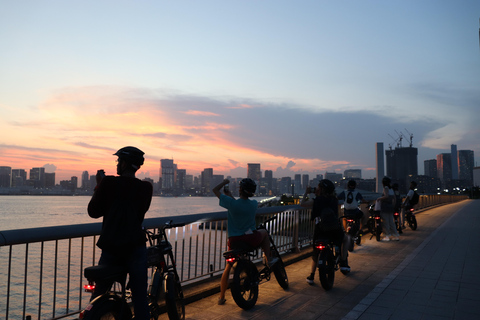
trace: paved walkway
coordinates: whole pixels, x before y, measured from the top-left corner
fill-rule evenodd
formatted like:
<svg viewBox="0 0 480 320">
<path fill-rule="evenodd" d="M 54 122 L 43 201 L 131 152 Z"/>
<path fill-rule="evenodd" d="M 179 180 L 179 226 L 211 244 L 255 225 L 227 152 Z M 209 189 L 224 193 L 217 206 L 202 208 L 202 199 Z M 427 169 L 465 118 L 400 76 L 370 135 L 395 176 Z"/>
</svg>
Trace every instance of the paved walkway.
<svg viewBox="0 0 480 320">
<path fill-rule="evenodd" d="M 289 290 L 283 291 L 273 277 L 270 282 L 262 283 L 259 289 L 259 298 L 255 307 L 248 311 L 240 309 L 234 302 L 229 291 L 227 293 L 227 304 L 220 306 L 216 304 L 218 297 L 218 282 L 208 291 L 216 293 L 186 305 L 186 319 L 293 319 L 297 320 L 310 319 L 343 319 L 347 320 L 360 319 L 480 319 L 480 295 L 476 292 L 480 286 L 480 239 L 478 232 L 480 228 L 480 201 L 467 200 L 459 203 L 446 205 L 421 212 L 417 214 L 418 228 L 415 232 L 406 228 L 399 242 L 378 242 L 368 236 L 364 237 L 362 244 L 350 255 L 349 260 L 352 271 L 347 277 L 337 271 L 333 290 L 325 292 L 318 281 L 318 272 L 313 286 L 308 285 L 305 280 L 310 271 L 311 261 L 309 257 L 286 266 L 290 284 Z M 167 319 L 166 314 L 159 319 Z M 305 252 L 312 250 L 305 248 Z"/>
</svg>

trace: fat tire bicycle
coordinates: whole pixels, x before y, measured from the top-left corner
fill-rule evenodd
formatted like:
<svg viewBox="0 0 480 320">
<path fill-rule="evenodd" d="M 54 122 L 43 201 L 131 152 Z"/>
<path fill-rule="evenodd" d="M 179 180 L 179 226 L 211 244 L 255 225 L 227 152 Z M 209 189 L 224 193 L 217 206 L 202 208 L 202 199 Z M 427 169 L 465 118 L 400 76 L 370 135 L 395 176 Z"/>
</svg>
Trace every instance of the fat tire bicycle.
<svg viewBox="0 0 480 320">
<path fill-rule="evenodd" d="M 166 310 L 170 320 L 181 320 L 185 319 L 185 306 L 183 293 L 178 274 L 171 245 L 167 237 L 166 230 L 168 229 L 185 226 L 182 224 L 174 224 L 170 221 L 163 226 L 159 228 L 158 233 L 146 232 L 150 245 L 147 249 L 147 266 L 152 269 L 152 275 L 148 290 L 148 299 L 151 319 L 156 319 Z M 80 314 L 80 319 L 87 320 L 99 320 L 103 319 L 126 320 L 132 320 L 132 314 L 129 302 L 131 295 L 128 283 L 126 283 L 127 272 L 124 266 L 102 265 L 95 266 L 84 268 L 84 275 L 88 282 L 84 287 L 87 292 L 93 292 L 96 281 L 108 281 L 114 283 L 109 291 L 95 298 L 89 304 Z M 165 299 L 165 308 L 158 303 Z M 115 284 L 119 284 L 120 290 L 117 290 Z"/>
<path fill-rule="evenodd" d="M 372 205 L 369 205 L 369 213 L 370 215 L 367 224 L 368 229 L 371 234 L 372 235 L 370 239 L 374 237 L 376 237 L 377 242 L 378 241 L 382 240 L 381 239 L 382 228 L 380 211 L 375 211 L 374 208 L 374 204 L 370 204 Z"/>
<path fill-rule="evenodd" d="M 284 263 L 270 233 L 268 232 L 270 242 L 270 246 L 272 258 L 278 258 L 278 261 L 270 267 L 269 266 L 265 257 L 263 261 L 264 267 L 259 271 L 256 266 L 251 260 L 258 255 L 258 248 L 254 248 L 246 245 L 242 247 L 227 251 L 223 254 L 227 262 L 233 264 L 233 277 L 231 283 L 231 294 L 236 304 L 241 308 L 247 310 L 254 307 L 258 298 L 258 286 L 263 280 L 270 281 L 272 272 L 275 276 L 276 280 L 283 289 L 287 290 L 289 285 Z M 264 229 L 268 231 L 266 227 L 267 223 L 277 218 L 273 217 L 258 225 L 257 229 Z"/>
</svg>

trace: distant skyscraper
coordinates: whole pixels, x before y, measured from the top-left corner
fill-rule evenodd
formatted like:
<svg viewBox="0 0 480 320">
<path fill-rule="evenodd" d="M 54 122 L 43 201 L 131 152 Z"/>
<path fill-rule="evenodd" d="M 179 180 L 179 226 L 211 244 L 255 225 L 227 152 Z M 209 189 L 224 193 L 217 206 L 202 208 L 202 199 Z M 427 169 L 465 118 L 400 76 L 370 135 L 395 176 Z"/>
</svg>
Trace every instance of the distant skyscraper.
<svg viewBox="0 0 480 320">
<path fill-rule="evenodd" d="M 452 164 L 450 157 L 451 157 L 451 153 L 443 153 L 438 155 L 437 156 L 437 173 L 438 177 L 443 183 L 447 181 L 452 179 L 452 173 L 451 162 Z"/>
<path fill-rule="evenodd" d="M 161 159 L 161 189 L 166 190 L 173 190 L 173 189 L 175 185 L 175 166 L 173 160 L 174 159 Z"/>
<path fill-rule="evenodd" d="M 248 164 L 247 173 L 247 177 L 259 183 L 261 179 L 261 171 L 260 164 L 254 163 L 250 163 Z"/>
<path fill-rule="evenodd" d="M 324 176 L 325 176 L 325 179 L 327 179 L 331 181 L 337 186 L 338 186 L 343 178 L 343 175 L 340 173 L 330 172 L 326 172 Z"/>
<path fill-rule="evenodd" d="M 309 176 L 308 174 L 303 174 L 302 177 L 302 191 L 306 189 L 309 184 L 310 181 Z"/>
<path fill-rule="evenodd" d="M 267 189 L 267 193 L 271 193 L 269 192 L 273 191 L 273 171 L 271 170 L 265 170 L 265 177 Z"/>
<path fill-rule="evenodd" d="M 413 147 L 398 147 L 393 150 L 386 150 L 386 165 L 387 169 L 386 174 L 394 181 L 398 182 L 400 191 L 408 191 L 408 185 L 407 181 L 410 176 L 418 176 L 418 162 L 417 157 L 418 153 L 418 149 Z"/>
<path fill-rule="evenodd" d="M 462 180 L 473 181 L 474 156 L 474 151 L 470 150 L 459 150 L 458 153 L 459 179 Z"/>
<path fill-rule="evenodd" d="M 201 189 L 203 194 L 206 195 L 210 194 L 212 192 L 213 184 L 212 185 L 213 177 L 213 168 L 206 168 L 202 171 L 201 176 Z"/>
<path fill-rule="evenodd" d="M 362 178 L 361 169 L 348 169 L 344 171 L 344 178 L 347 179 L 360 179 Z"/>
<path fill-rule="evenodd" d="M 90 176 L 88 172 L 89 171 L 83 171 L 82 174 L 82 189 L 84 190 L 88 190 L 90 186 L 90 184 L 89 180 Z"/>
<path fill-rule="evenodd" d="M 301 174 L 295 174 L 294 177 L 294 193 L 296 194 L 300 194 L 302 191 L 302 181 Z"/>
<path fill-rule="evenodd" d="M 178 192 L 183 192 L 186 188 L 186 170 L 184 169 L 177 169 L 176 172 L 176 189 L 180 191 Z"/>
<path fill-rule="evenodd" d="M 55 187 L 55 172 L 51 172 L 53 173 L 45 173 L 45 187 L 47 188 L 51 188 Z"/>
<path fill-rule="evenodd" d="M 34 168 L 30 169 L 30 178 L 29 178 L 33 183 L 34 187 L 39 188 L 44 188 L 45 186 L 45 168 L 41 167 L 42 168 Z"/>
<path fill-rule="evenodd" d="M 0 166 L 0 187 L 6 188 L 10 188 L 12 184 L 12 168 L 10 167 L 4 166 Z"/>
<path fill-rule="evenodd" d="M 458 161 L 457 146 L 454 144 L 452 144 L 451 147 L 451 161 L 452 175 L 452 179 L 454 180 L 458 180 L 459 178 L 458 165 Z"/>
<path fill-rule="evenodd" d="M 384 150 L 383 144 L 382 142 L 378 142 L 377 144 L 376 142 L 376 192 L 380 192 L 383 188 L 382 184 L 381 183 L 382 180 L 385 175 L 384 154 L 383 150 Z"/>
<path fill-rule="evenodd" d="M 27 175 L 26 170 L 22 169 L 12 169 L 12 187 L 20 187 L 24 185 L 26 183 L 27 179 Z"/>
<path fill-rule="evenodd" d="M 430 177 L 437 178 L 437 160 L 435 159 L 424 160 L 424 173 L 425 175 Z"/>
</svg>

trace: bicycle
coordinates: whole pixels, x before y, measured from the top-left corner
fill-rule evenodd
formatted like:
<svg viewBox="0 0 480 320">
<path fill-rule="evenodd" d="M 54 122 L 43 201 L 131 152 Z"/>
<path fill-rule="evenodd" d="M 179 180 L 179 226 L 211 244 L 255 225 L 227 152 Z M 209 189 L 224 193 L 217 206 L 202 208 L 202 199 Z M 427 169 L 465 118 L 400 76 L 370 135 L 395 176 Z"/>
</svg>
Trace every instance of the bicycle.
<svg viewBox="0 0 480 320">
<path fill-rule="evenodd" d="M 160 228 L 157 234 L 149 231 L 146 232 L 148 240 L 150 245 L 147 249 L 147 266 L 152 269 L 152 275 L 148 290 L 148 299 L 150 311 L 150 317 L 156 320 L 166 307 L 167 313 L 170 320 L 181 320 L 185 319 L 185 307 L 183 293 L 175 263 L 172 247 L 167 237 L 166 230 L 168 229 L 185 226 L 182 224 L 174 224 L 170 221 Z M 80 319 L 87 320 L 107 319 L 124 320 L 128 320 L 132 319 L 132 313 L 129 304 L 131 297 L 131 292 L 129 292 L 129 286 L 126 282 L 127 272 L 123 266 L 100 265 L 96 266 L 88 267 L 84 269 L 84 275 L 88 282 L 84 287 L 87 292 L 93 292 L 95 288 L 95 283 L 99 281 L 111 281 L 113 284 L 109 291 L 95 298 L 80 314 Z M 165 307 L 158 304 L 163 298 L 165 301 Z M 115 283 L 121 287 L 118 291 Z"/>
<path fill-rule="evenodd" d="M 375 205 L 371 204 L 370 206 L 369 204 L 369 214 L 370 214 L 369 218 L 367 222 L 367 226 L 369 231 L 372 235 L 370 239 L 374 237 L 375 236 L 377 241 L 380 241 L 381 239 L 382 228 L 381 221 L 380 211 L 375 211 L 374 209 Z"/>
<path fill-rule="evenodd" d="M 409 226 L 412 230 L 416 230 L 417 228 L 417 221 L 415 215 L 413 206 L 405 206 L 405 218 Z"/>
<path fill-rule="evenodd" d="M 272 272 L 275 276 L 276 280 L 283 289 L 288 289 L 288 279 L 283 261 L 270 233 L 268 232 L 270 243 L 272 258 L 278 258 L 278 261 L 269 268 L 265 255 L 263 261 L 264 266 L 259 272 L 256 265 L 252 262 L 252 258 L 258 256 L 258 252 L 259 248 L 254 248 L 246 245 L 241 248 L 237 248 L 224 252 L 223 254 L 227 262 L 233 264 L 233 278 L 231 282 L 231 290 L 232 296 L 236 304 L 242 309 L 247 310 L 254 307 L 258 298 L 258 286 L 263 280 L 270 281 Z M 267 223 L 277 218 L 273 217 L 268 219 L 257 227 L 257 229 L 264 229 L 268 231 L 266 227 Z"/>
<path fill-rule="evenodd" d="M 323 288 L 327 291 L 333 288 L 334 281 L 335 277 L 335 273 L 339 268 L 339 261 L 341 256 L 340 251 L 340 247 L 334 244 L 332 240 L 328 239 L 318 239 L 315 243 L 315 249 L 319 251 L 319 256 L 317 266 L 319 274 L 320 282 Z"/>
</svg>

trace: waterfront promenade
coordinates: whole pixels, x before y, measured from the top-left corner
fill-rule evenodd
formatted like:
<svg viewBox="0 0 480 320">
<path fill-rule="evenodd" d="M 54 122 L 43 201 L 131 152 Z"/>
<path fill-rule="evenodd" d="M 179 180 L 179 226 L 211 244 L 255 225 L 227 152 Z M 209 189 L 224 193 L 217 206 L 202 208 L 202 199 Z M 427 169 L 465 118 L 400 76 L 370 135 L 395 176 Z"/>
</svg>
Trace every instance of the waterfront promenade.
<svg viewBox="0 0 480 320">
<path fill-rule="evenodd" d="M 315 276 L 315 283 L 312 287 L 306 283 L 305 278 L 309 274 L 311 259 L 305 256 L 312 250 L 306 247 L 299 254 L 291 254 L 285 257 L 290 285 L 289 291 L 282 290 L 273 277 L 270 282 L 262 283 L 259 289 L 259 298 L 255 307 L 248 311 L 240 309 L 234 302 L 228 290 L 226 305 L 217 306 L 219 280 L 217 279 L 203 285 L 184 289 L 188 303 L 186 307 L 186 319 L 347 319 L 374 320 L 391 319 L 476 319 L 480 313 L 480 296 L 477 292 L 480 282 L 480 200 L 466 200 L 458 203 L 449 204 L 426 210 L 417 214 L 418 230 L 413 231 L 408 228 L 403 233 L 399 242 L 377 242 L 368 235 L 363 238 L 362 245 L 351 252 L 348 260 L 353 272 L 346 276 L 336 271 L 334 288 L 328 292 L 324 291 L 318 280 L 318 272 Z M 160 319 L 168 319 L 165 313 Z"/>
</svg>

